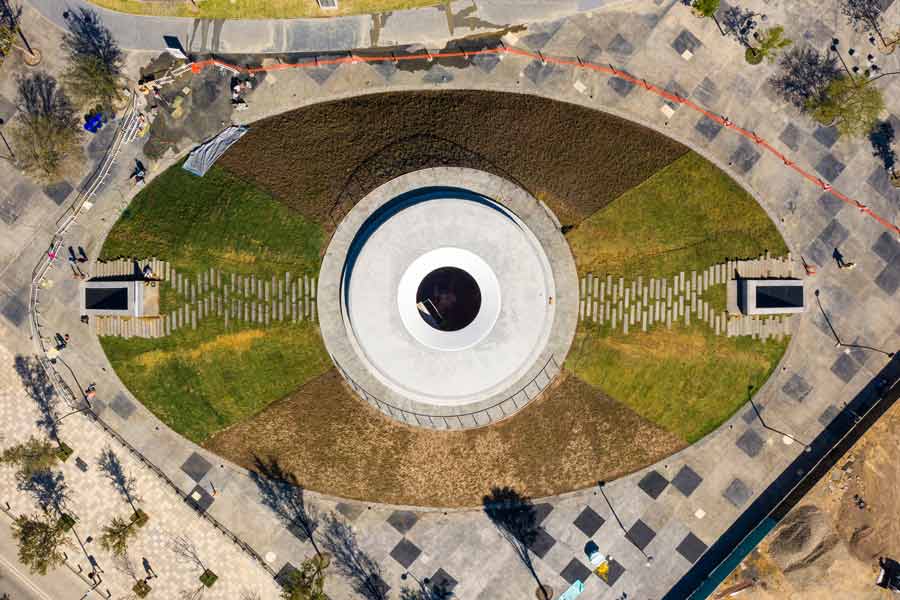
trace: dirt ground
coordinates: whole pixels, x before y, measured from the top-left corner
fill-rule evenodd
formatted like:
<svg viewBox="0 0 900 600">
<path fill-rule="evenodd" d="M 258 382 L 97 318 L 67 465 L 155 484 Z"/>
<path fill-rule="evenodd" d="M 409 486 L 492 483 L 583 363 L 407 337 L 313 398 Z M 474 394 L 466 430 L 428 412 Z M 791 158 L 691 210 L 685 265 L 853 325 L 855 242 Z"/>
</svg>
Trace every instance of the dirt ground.
<svg viewBox="0 0 900 600">
<path fill-rule="evenodd" d="M 340 216 L 375 187 L 404 173 L 433 166 L 463 166 L 489 171 L 511 180 L 548 202 L 560 217 L 575 224 L 687 152 L 687 148 L 666 137 L 638 125 L 598 111 L 528 95 L 469 91 L 445 91 L 376 94 L 314 105 L 256 122 L 245 136 L 220 159 L 220 164 L 246 180 L 253 181 L 304 215 L 328 227 L 339 221 Z"/>
<path fill-rule="evenodd" d="M 285 399 L 271 405 L 254 418 L 238 424 L 213 437 L 205 447 L 251 470 L 257 458 L 294 474 L 301 485 L 313 490 L 356 499 L 376 499 L 387 503 L 444 507 L 477 506 L 492 486 L 510 486 L 530 497 L 540 497 L 590 486 L 600 479 L 613 480 L 683 448 L 684 442 L 573 376 L 563 376 L 555 388 L 514 416 L 493 426 L 459 432 L 442 432 L 403 426 L 362 403 L 346 388 L 336 370 L 331 370 Z"/>
<path fill-rule="evenodd" d="M 895 598 L 896 595 L 875 586 L 879 557 L 900 558 L 900 460 L 900 404 L 895 404 L 885 414 L 788 515 L 751 556 L 719 587 L 717 598 L 729 598 L 728 590 L 757 579 L 756 584 L 734 596 L 743 600 L 867 600 Z M 861 509 L 859 499 L 866 504 Z"/>
</svg>

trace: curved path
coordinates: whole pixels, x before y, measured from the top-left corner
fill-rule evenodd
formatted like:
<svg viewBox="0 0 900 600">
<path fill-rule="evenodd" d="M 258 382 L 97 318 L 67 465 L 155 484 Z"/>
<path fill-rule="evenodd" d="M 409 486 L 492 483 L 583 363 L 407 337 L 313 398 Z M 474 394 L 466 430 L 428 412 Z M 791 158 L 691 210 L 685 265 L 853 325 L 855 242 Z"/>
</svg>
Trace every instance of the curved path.
<svg viewBox="0 0 900 600">
<path fill-rule="evenodd" d="M 592 576 L 588 581 L 588 598 L 662 597 L 804 450 L 801 442 L 811 442 L 852 400 L 874 396 L 873 380 L 889 362 L 881 352 L 835 347 L 832 325 L 844 341 L 893 351 L 900 343 L 900 330 L 893 328 L 900 298 L 900 243 L 882 225 L 785 169 L 783 163 L 712 119 L 677 106 L 670 117 L 662 112 L 664 101 L 626 80 L 510 54 L 465 61 L 465 67 L 424 63 L 421 70 L 398 70 L 387 64 L 345 64 L 329 69 L 326 78 L 297 70 L 270 75 L 250 99 L 250 110 L 239 115 L 247 122 L 309 103 L 376 90 L 473 88 L 534 93 L 611 112 L 658 129 L 710 158 L 750 190 L 776 222 L 794 254 L 819 267 L 809 284 L 808 307 L 780 368 L 753 399 L 765 423 L 749 405 L 702 441 L 659 464 L 605 486 L 610 505 L 592 488 L 541 502 L 542 533 L 534 548 L 536 572 L 558 591 L 586 568 L 583 548 L 590 536 L 616 560 L 612 587 Z M 712 22 L 698 20 L 676 2 L 632 2 L 626 11 L 609 10 L 530 27 L 523 36 L 506 38 L 507 44 L 551 55 L 579 55 L 599 63 L 607 62 L 673 91 L 763 137 L 804 167 L 895 224 L 898 214 L 898 193 L 888 187 L 866 141 L 846 140 L 794 113 L 768 92 L 764 82 L 772 66 L 747 67 L 738 44 L 722 39 Z M 74 289 L 64 264 L 52 270 L 41 298 L 41 318 L 47 330 L 71 330 L 76 340 L 69 359 L 81 380 L 97 380 L 105 419 L 188 493 L 198 484 L 219 491 L 207 510 L 263 555 L 272 552 L 275 571 L 287 561 L 296 563 L 311 550 L 259 502 L 255 485 L 243 471 L 205 454 L 166 428 L 136 402 L 109 370 L 96 340 L 78 328 Z M 515 555 L 478 510 L 445 511 L 408 510 L 315 496 L 311 501 L 323 510 L 335 509 L 352 521 L 362 548 L 381 564 L 383 578 L 396 594 L 406 568 L 420 579 L 441 570 L 458 581 L 457 598 L 530 598 L 534 585 Z M 25 324 L 9 317 L 26 299 L 20 293 L 47 242 L 38 235 L 18 267 L 6 269 L 0 308 L 11 336 L 2 336 L 17 353 L 28 347 Z M 93 253 L 133 191 L 126 182 L 109 187 L 70 232 L 71 243 L 83 243 Z M 850 40 L 843 19 L 825 22 L 812 3 L 792 3 L 791 14 L 769 14 L 770 22 L 786 24 L 790 36 L 824 48 L 835 34 Z M 900 82 L 886 77 L 882 84 L 889 110 L 900 115 Z M 89 440 L 93 426 L 79 417 L 66 421 L 64 433 Z M 858 266 L 851 271 L 838 271 L 829 257 L 836 246 Z M 353 597 L 347 581 L 334 579 L 329 588 L 334 598 Z M 880 59 L 883 67 L 897 69 L 897 55 Z M 581 168 L 603 168 L 586 158 Z M 816 307 L 815 288 L 825 311 Z"/>
<path fill-rule="evenodd" d="M 98 12 L 124 49 L 157 51 L 165 49 L 164 35 L 176 37 L 187 52 L 228 54 L 251 53 L 341 52 L 346 50 L 416 44 L 438 47 L 453 39 L 486 34 L 535 22 L 556 19 L 588 11 L 627 0 L 494 0 L 456 1 L 436 6 L 374 14 L 335 17 L 273 20 L 234 20 L 174 17 L 135 16 L 98 7 L 85 0 L 68 0 L 64 6 L 73 9 L 85 7 Z M 56 25 L 65 27 L 61 4 L 58 0 L 28 0 L 30 4 Z"/>
</svg>

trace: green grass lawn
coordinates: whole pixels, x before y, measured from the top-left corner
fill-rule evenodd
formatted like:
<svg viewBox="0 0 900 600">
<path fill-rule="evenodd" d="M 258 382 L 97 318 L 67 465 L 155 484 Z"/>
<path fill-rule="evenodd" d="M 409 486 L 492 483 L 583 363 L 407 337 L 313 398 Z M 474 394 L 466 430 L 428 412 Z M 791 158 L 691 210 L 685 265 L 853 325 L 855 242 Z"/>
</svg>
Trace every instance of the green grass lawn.
<svg viewBox="0 0 900 600">
<path fill-rule="evenodd" d="M 295 275 L 312 274 L 318 271 L 323 234 L 320 226 L 309 222 L 264 192 L 215 166 L 202 179 L 182 169 L 179 164 L 156 177 L 136 197 L 122 215 L 108 236 L 101 252 L 102 260 L 120 257 L 157 258 L 169 261 L 180 273 L 196 273 L 213 267 L 232 273 L 282 276 L 286 270 Z"/>
<path fill-rule="evenodd" d="M 582 222 L 568 236 L 580 273 L 619 277 L 669 277 L 682 271 L 701 270 L 729 259 L 756 257 L 767 250 L 775 256 L 788 252 L 777 229 L 755 200 L 719 169 L 695 153 L 690 152 Z M 620 326 L 614 333 L 608 325 L 581 324 L 566 365 L 577 376 L 635 410 L 639 414 L 691 443 L 715 429 L 747 401 L 747 385 L 760 386 L 778 363 L 787 346 L 787 340 L 760 341 L 745 337 L 716 336 L 709 326 L 694 318 L 689 327 L 680 322 L 668 330 L 664 324 L 655 324 L 646 334 L 633 327 L 629 335 L 623 335 Z M 705 291 L 702 297 L 718 312 L 725 311 L 725 285 L 718 284 Z"/>
<path fill-rule="evenodd" d="M 692 151 L 675 161 L 582 222 L 567 235 L 580 273 L 619 276 L 671 276 L 683 271 L 700 270 L 728 259 L 757 257 L 768 249 L 773 256 L 786 255 L 787 247 L 774 225 L 756 201 L 725 173 Z"/>
<path fill-rule="evenodd" d="M 341 0 L 337 10 L 321 10 L 315 0 L 211 0 L 201 0 L 196 3 L 196 8 L 188 1 L 170 1 L 166 2 L 137 0 L 89 0 L 95 5 L 121 12 L 144 15 L 226 19 L 279 19 L 305 17 L 323 17 L 341 15 L 374 13 L 399 10 L 441 4 L 441 0 Z"/>
<path fill-rule="evenodd" d="M 285 396 L 331 367 L 316 325 L 308 322 L 274 324 L 267 327 L 233 320 L 227 330 L 222 318 L 207 317 L 199 322 L 197 330 L 184 327 L 167 337 L 152 339 L 105 337 L 100 340 L 114 369 L 129 389 L 166 424 L 195 442 L 201 443 L 218 431 L 258 413 L 270 403 Z M 112 230 L 101 252 L 102 257 L 156 257 L 170 262 L 180 273 L 197 273 L 212 267 L 227 273 L 253 274 L 263 277 L 317 273 L 323 231 L 266 194 L 216 167 L 201 179 L 175 166 L 158 176 L 140 192 Z M 161 310 L 166 313 L 185 301 L 166 283 L 161 288 Z"/>
</svg>

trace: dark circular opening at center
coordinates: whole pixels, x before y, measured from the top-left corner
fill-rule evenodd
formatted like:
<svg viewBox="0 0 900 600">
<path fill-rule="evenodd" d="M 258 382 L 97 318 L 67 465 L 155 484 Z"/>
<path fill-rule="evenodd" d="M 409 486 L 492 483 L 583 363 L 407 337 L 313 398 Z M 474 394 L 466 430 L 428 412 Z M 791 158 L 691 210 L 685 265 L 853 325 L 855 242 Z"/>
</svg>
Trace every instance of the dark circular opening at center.
<svg viewBox="0 0 900 600">
<path fill-rule="evenodd" d="M 481 293 L 475 279 L 464 270 L 454 267 L 442 267 L 429 273 L 419 284 L 416 295 L 417 308 L 422 319 L 431 326 L 442 331 L 456 331 L 464 328 L 476 318 L 481 306 Z"/>
</svg>

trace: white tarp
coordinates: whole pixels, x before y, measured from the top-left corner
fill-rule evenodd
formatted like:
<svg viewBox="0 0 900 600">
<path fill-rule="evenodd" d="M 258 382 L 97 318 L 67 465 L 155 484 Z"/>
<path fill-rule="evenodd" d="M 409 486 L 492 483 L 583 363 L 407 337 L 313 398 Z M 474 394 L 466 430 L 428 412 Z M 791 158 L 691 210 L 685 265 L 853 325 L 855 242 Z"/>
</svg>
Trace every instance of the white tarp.
<svg viewBox="0 0 900 600">
<path fill-rule="evenodd" d="M 226 150 L 243 136 L 247 132 L 248 128 L 244 126 L 232 126 L 225 129 L 216 136 L 194 149 L 183 164 L 184 169 L 198 176 L 203 176 Z"/>
</svg>

